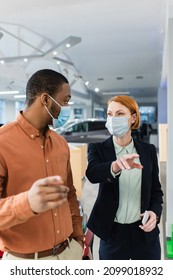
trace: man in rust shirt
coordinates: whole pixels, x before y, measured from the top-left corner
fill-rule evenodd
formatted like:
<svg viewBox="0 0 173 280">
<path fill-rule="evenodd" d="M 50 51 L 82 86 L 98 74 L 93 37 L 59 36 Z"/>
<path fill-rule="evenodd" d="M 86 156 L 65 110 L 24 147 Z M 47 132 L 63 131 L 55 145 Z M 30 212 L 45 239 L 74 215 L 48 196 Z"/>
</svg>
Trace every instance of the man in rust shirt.
<svg viewBox="0 0 173 280">
<path fill-rule="evenodd" d="M 64 138 L 48 128 L 50 124 L 56 127 L 64 124 L 67 120 L 69 116 L 69 108 L 68 103 L 71 97 L 69 84 L 66 78 L 61 74 L 53 70 L 47 69 L 43 69 L 38 71 L 32 75 L 27 84 L 26 91 L 26 106 L 24 110 L 20 112 L 16 120 L 1 127 L 0 130 L 0 250 L 4 251 L 3 260 L 8 259 L 57 259 L 61 260 L 72 259 L 82 259 L 83 244 L 82 223 L 75 188 L 73 185 L 69 148 Z"/>
</svg>

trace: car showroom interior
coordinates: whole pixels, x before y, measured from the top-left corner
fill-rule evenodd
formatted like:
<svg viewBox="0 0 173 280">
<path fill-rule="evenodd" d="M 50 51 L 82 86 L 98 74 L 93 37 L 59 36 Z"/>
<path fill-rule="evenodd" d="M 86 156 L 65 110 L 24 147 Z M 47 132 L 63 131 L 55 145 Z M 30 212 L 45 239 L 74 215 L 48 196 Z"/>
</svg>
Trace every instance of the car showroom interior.
<svg viewBox="0 0 173 280">
<path fill-rule="evenodd" d="M 14 1 L 6 0 L 1 3 L 0 17 L 0 130 L 16 119 L 20 111 L 23 111 L 26 105 L 26 85 L 30 77 L 37 71 L 41 69 L 52 69 L 64 75 L 69 82 L 71 97 L 68 103 L 70 107 L 70 117 L 64 126 L 55 129 L 50 125 L 51 129 L 66 140 L 69 148 L 73 180 L 83 219 L 83 231 L 85 236 L 85 251 L 82 259 L 99 260 L 99 250 L 100 238 L 87 228 L 87 222 L 89 218 L 99 191 L 99 184 L 90 182 L 86 176 L 86 171 L 88 163 L 88 147 L 90 143 L 100 143 L 106 141 L 111 135 L 106 125 L 108 101 L 115 96 L 129 96 L 138 103 L 140 115 L 140 123 L 139 128 L 131 131 L 133 139 L 154 145 L 156 149 L 159 169 L 159 176 L 163 192 L 163 209 L 159 225 L 162 260 L 173 259 L 173 188 L 172 181 L 173 151 L 172 147 L 173 135 L 173 112 L 172 108 L 173 100 L 173 64 L 172 59 L 173 35 L 173 0 L 132 0 L 128 1 L 120 0 L 47 0 Z M 3 255 L 3 250 L 1 250 L 1 258 Z"/>
</svg>

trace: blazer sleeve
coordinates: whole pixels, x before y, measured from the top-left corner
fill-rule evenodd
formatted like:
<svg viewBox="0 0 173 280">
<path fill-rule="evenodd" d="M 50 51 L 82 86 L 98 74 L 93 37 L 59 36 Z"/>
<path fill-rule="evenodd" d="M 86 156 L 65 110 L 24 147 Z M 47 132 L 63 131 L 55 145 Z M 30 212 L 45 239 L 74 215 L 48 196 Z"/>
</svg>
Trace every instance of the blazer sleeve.
<svg viewBox="0 0 173 280">
<path fill-rule="evenodd" d="M 113 177 L 111 173 L 111 167 L 112 161 L 116 159 L 116 155 L 115 155 L 114 151 L 112 151 L 113 155 L 112 160 L 111 159 L 107 157 L 108 151 L 105 150 L 103 143 L 90 143 L 88 146 L 88 165 L 86 171 L 86 176 L 91 183 L 112 183 L 116 182 L 119 176 Z"/>
<path fill-rule="evenodd" d="M 163 193 L 159 177 L 159 173 L 158 160 L 155 146 L 153 145 L 151 145 L 152 149 L 152 156 L 153 160 L 152 171 L 152 185 L 150 197 L 150 210 L 151 210 L 156 213 L 156 214 L 158 218 L 158 222 L 159 222 L 162 210 L 163 198 L 162 200 L 163 194 Z"/>
</svg>

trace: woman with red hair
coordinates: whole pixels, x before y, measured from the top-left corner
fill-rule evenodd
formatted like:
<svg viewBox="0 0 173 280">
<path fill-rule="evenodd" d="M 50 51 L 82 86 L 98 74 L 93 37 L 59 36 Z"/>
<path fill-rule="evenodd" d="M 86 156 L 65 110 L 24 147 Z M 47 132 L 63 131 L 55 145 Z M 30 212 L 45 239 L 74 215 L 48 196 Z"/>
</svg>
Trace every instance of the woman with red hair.
<svg viewBox="0 0 173 280">
<path fill-rule="evenodd" d="M 90 143 L 88 147 L 88 166 L 85 174 L 92 184 L 99 183 L 99 191 L 87 225 L 90 230 L 100 238 L 99 257 L 103 260 L 126 260 L 130 259 L 137 260 L 152 260 L 161 258 L 161 253 L 158 224 L 162 213 L 163 194 L 159 178 L 159 173 L 156 149 L 154 145 L 137 140 L 132 137 L 132 130 L 139 128 L 140 122 L 140 114 L 138 106 L 135 100 L 128 96 L 115 96 L 108 101 L 106 126 L 111 135 L 106 141 L 99 143 Z"/>
</svg>

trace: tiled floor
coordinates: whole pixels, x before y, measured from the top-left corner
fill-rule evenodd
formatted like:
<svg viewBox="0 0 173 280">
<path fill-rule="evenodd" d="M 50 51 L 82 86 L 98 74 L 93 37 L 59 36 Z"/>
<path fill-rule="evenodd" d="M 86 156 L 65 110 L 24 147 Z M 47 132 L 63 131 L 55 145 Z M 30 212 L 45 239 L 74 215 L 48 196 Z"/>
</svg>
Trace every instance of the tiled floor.
<svg viewBox="0 0 173 280">
<path fill-rule="evenodd" d="M 91 184 L 85 177 L 83 180 L 83 187 L 82 196 L 81 200 L 84 211 L 89 217 L 91 210 L 96 198 L 98 190 L 98 184 Z M 96 236 L 94 236 L 93 253 L 93 258 L 96 260 L 100 259 L 98 257 L 99 238 Z M 162 251 L 162 259 L 164 259 L 164 244 L 163 240 L 164 240 L 163 236 L 164 236 L 163 232 L 163 228 L 162 226 L 163 222 L 161 220 L 160 227 L 160 236 Z"/>
</svg>

